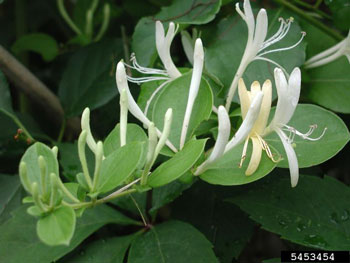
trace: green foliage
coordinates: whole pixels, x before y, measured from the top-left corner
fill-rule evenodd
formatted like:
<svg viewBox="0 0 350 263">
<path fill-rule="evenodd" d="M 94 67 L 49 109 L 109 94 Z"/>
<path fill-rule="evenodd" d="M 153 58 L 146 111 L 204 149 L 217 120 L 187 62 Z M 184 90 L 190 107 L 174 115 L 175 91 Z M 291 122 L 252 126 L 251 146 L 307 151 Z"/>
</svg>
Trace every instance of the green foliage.
<svg viewBox="0 0 350 263">
<path fill-rule="evenodd" d="M 163 163 L 156 169 L 152 173 L 149 177 L 148 181 L 148 185 L 152 187 L 157 187 L 162 186 L 171 182 L 177 179 L 181 176 L 192 167 L 196 162 L 202 153 L 206 142 L 206 140 L 191 140 L 186 144 L 182 150 L 175 154 L 173 158 Z"/>
<path fill-rule="evenodd" d="M 1 235 L 0 238 L 0 261 L 10 263 L 21 262 L 25 258 L 26 262 L 30 263 L 45 262 L 51 262 L 57 260 L 71 251 L 90 235 L 103 226 L 110 223 L 124 225 L 135 224 L 136 222 L 117 211 L 105 205 L 101 205 L 93 209 L 87 210 L 82 217 L 77 219 L 77 223 L 75 233 L 69 245 L 70 246 L 47 246 L 39 240 L 35 229 L 36 219 L 26 213 L 27 206 L 23 206 L 14 211 L 11 218 L 0 226 Z"/>
<path fill-rule="evenodd" d="M 45 243 L 49 245 L 69 245 L 71 239 L 74 233 L 75 227 L 76 218 L 75 213 L 73 208 L 65 206 L 62 206 L 47 215 L 40 218 L 37 224 L 37 230 L 39 238 Z"/>
<path fill-rule="evenodd" d="M 303 168 L 313 166 L 324 162 L 332 157 L 336 154 L 346 145 L 350 138 L 349 130 L 341 119 L 333 113 L 315 105 L 307 104 L 299 104 L 289 124 L 291 126 L 304 133 L 308 130 L 310 125 L 317 125 L 317 129 L 313 132 L 311 137 L 316 138 L 320 136 L 325 128 L 326 130 L 324 136 L 319 140 L 314 141 L 306 140 L 300 137 L 296 136 L 293 142 L 293 147 L 297 155 L 299 167 Z M 267 137 L 266 141 L 272 145 L 282 155 L 283 159 L 277 165 L 280 167 L 288 167 L 287 159 L 282 145 L 280 140 L 275 133 Z"/>
<path fill-rule="evenodd" d="M 98 184 L 97 191 L 101 191 L 103 193 L 107 192 L 115 188 L 121 184 L 127 179 L 128 179 L 136 168 L 142 156 L 143 146 L 139 141 L 134 143 L 130 143 L 122 147 L 115 151 L 111 154 L 102 162 L 101 173 Z"/>
<path fill-rule="evenodd" d="M 204 24 L 209 22 L 214 19 L 216 14 L 219 10 L 221 4 L 221 0 L 205 0 L 200 2 L 184 0 L 178 0 L 180 1 L 175 1 L 169 6 L 162 9 L 154 18 L 148 17 L 141 18 L 137 24 L 132 39 L 132 49 L 135 53 L 140 64 L 146 66 L 154 63 L 156 49 L 154 44 L 155 42 L 155 27 L 154 20 L 167 21 L 173 21 L 177 23 L 186 25 L 191 24 Z"/>
<path fill-rule="evenodd" d="M 179 221 L 170 221 L 151 228 L 147 233 L 139 237 L 132 243 L 128 259 L 128 263 L 148 262 L 152 263 L 165 262 L 169 263 L 173 262 L 180 263 L 184 262 L 203 263 L 211 263 L 218 262 L 212 249 L 212 245 L 210 243 L 200 232 L 190 225 Z M 172 241 L 169 243 L 169 237 L 172 237 Z"/>
<path fill-rule="evenodd" d="M 251 1 L 253 16 L 249 16 L 249 1 L 207 0 L 145 0 L 126 1 L 96 0 L 16 1 L 0 1 L 1 29 L 0 66 L 0 262 L 113 262 L 144 263 L 219 262 L 280 262 L 278 248 L 293 249 L 350 250 L 349 224 L 350 220 L 348 179 L 349 103 L 350 96 L 349 49 L 344 39 L 350 26 L 348 0 L 330 1 Z M 269 78 L 272 83 L 272 106 L 280 99 L 286 99 L 281 111 L 279 126 L 288 138 L 285 143 L 273 131 L 258 142 L 263 150 L 261 160 L 254 157 L 252 143 L 238 145 L 222 155 L 228 141 L 243 134 L 253 136 L 251 128 L 243 130 L 240 103 L 236 94 L 226 114 L 220 105 L 226 105 L 229 88 L 234 77 L 243 79 L 249 88 L 253 81 L 263 82 Z M 305 61 L 333 46 L 335 61 L 314 68 Z M 189 95 L 195 97 L 184 146 L 179 147 Z M 275 67 L 283 67 L 283 74 L 293 85 L 276 90 Z M 302 75 L 301 96 L 293 94 L 299 81 L 288 76 L 295 67 L 301 67 Z M 259 164 L 257 170 L 250 176 L 244 175 L 251 159 Z M 288 171 L 293 175 L 302 174 L 296 187 L 291 189 Z M 203 174 L 195 175 L 198 167 L 205 161 L 210 162 Z M 155 29 L 156 20 L 164 26 L 165 39 Z M 292 154 L 295 150 L 296 160 L 288 159 L 283 144 Z M 199 80 L 198 94 L 192 94 L 194 80 Z M 175 33 L 168 32 L 169 22 L 175 22 Z M 172 62 L 181 74 L 171 74 Z M 21 66 L 3 48 L 11 50 Z M 273 106 L 268 118 L 270 122 L 275 113 Z M 258 90 L 252 90 L 249 96 L 253 98 Z M 120 90 L 127 89 L 119 96 L 116 81 Z M 170 133 L 164 132 L 164 127 L 170 127 Z"/>
<path fill-rule="evenodd" d="M 241 193 L 234 197 L 228 200 L 240 206 L 239 207 L 249 214 L 252 219 L 261 224 L 264 229 L 279 234 L 283 238 L 308 247 L 327 250 L 349 250 L 350 247 L 348 230 L 350 222 L 349 211 L 347 201 L 350 196 L 350 192 L 347 186 L 337 180 L 327 176 L 323 179 L 313 176 L 301 176 L 299 185 L 294 189 L 290 188 L 289 178 L 277 174 L 268 178 L 253 186 L 247 191 Z"/>
<path fill-rule="evenodd" d="M 64 71 L 61 81 L 60 81 L 58 94 L 64 108 L 66 116 L 69 117 L 80 115 L 83 110 L 87 106 L 93 109 L 100 107 L 108 102 L 117 94 L 117 90 L 115 86 L 115 80 L 114 76 L 115 66 L 115 61 L 120 60 L 122 48 L 120 39 L 109 39 L 98 43 L 90 45 L 79 50 L 72 55 Z"/>
<path fill-rule="evenodd" d="M 173 119 L 169 139 L 175 147 L 179 148 L 181 132 L 187 103 L 192 74 L 189 72 L 171 82 L 164 87 L 154 103 L 152 115 L 152 119 L 157 127 L 163 127 L 164 117 L 165 112 L 169 108 L 173 108 Z M 192 136 L 195 130 L 202 121 L 208 119 L 211 112 L 213 100 L 212 93 L 208 84 L 204 79 L 202 79 L 197 98 L 194 104 L 186 138 L 189 140 Z"/>
<path fill-rule="evenodd" d="M 55 39 L 49 35 L 40 33 L 34 33 L 32 34 L 24 35 L 17 40 L 12 46 L 12 51 L 18 55 L 26 51 L 31 51 L 40 54 L 45 61 L 52 61 L 58 55 L 59 51 L 58 45 Z"/>
</svg>

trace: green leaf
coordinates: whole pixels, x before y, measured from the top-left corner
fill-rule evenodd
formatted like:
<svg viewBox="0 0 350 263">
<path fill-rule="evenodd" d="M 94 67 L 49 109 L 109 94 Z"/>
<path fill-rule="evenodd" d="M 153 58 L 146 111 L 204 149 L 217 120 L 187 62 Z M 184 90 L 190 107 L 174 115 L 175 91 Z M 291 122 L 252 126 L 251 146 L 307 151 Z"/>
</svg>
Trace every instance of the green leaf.
<svg viewBox="0 0 350 263">
<path fill-rule="evenodd" d="M 17 208 L 21 203 L 22 190 L 20 181 L 18 176 L 16 175 L 12 175 L 14 176 L 0 174 L 0 224 L 7 220 L 10 216 L 10 212 Z"/>
<path fill-rule="evenodd" d="M 41 187 L 40 173 L 40 169 L 38 161 L 39 156 L 43 156 L 46 163 L 46 174 L 45 179 L 47 183 L 46 188 L 49 192 L 50 186 L 49 188 L 50 183 L 49 174 L 53 173 L 59 176 L 58 162 L 54 154 L 50 148 L 44 144 L 36 141 L 36 143 L 29 147 L 24 154 L 21 161 L 26 163 L 27 170 L 27 174 L 29 181 L 31 184 L 35 182 Z M 30 189 L 27 189 L 25 182 L 22 181 L 22 184 L 27 191 L 31 193 Z M 39 186 L 40 191 L 42 190 Z"/>
<path fill-rule="evenodd" d="M 348 142 L 350 138 L 349 131 L 344 122 L 335 114 L 318 106 L 307 104 L 299 104 L 291 120 L 288 125 L 304 133 L 308 130 L 310 125 L 317 124 L 317 129 L 309 137 L 316 138 L 322 134 L 324 128 L 327 128 L 324 136 L 316 141 L 305 140 L 299 136 L 295 136 L 293 143 L 294 149 L 297 155 L 298 163 L 301 168 L 313 166 L 324 162 L 338 153 Z M 269 145 L 272 145 L 282 155 L 283 160 L 276 164 L 280 167 L 288 167 L 288 161 L 282 143 L 276 133 L 274 133 L 265 138 Z"/>
<path fill-rule="evenodd" d="M 211 184 L 226 185 L 240 185 L 250 183 L 254 181 L 258 180 L 262 178 L 268 174 L 276 167 L 276 163 L 272 162 L 267 156 L 265 152 L 263 152 L 259 166 L 255 173 L 249 176 L 245 176 L 245 172 L 248 166 L 252 150 L 252 145 L 249 141 L 248 149 L 246 155 L 247 157 L 240 169 L 239 165 L 242 157 L 243 143 L 235 147 L 224 155 L 216 162 L 210 165 L 208 170 L 199 176 L 201 179 Z"/>
<path fill-rule="evenodd" d="M 97 190 L 103 193 L 109 191 L 122 184 L 134 171 L 139 163 L 142 156 L 143 148 L 143 143 L 139 142 L 135 142 L 133 143 L 129 143 L 115 151 L 104 159 L 102 163 L 99 181 L 98 185 Z"/>
<path fill-rule="evenodd" d="M 64 72 L 59 87 L 59 97 L 65 110 L 66 117 L 79 116 L 85 107 L 90 107 L 91 110 L 99 107 L 105 104 L 113 98 L 117 93 L 115 81 L 115 61 L 121 58 L 122 50 L 122 45 L 121 40 L 117 39 L 107 40 L 87 46 L 78 50 L 75 54 L 72 55 Z"/>
<path fill-rule="evenodd" d="M 179 147 L 181 134 L 184 117 L 186 109 L 190 85 L 192 73 L 191 71 L 174 80 L 165 86 L 156 100 L 153 108 L 152 119 L 155 124 L 159 129 L 163 127 L 165 113 L 169 107 L 173 109 L 173 115 L 169 139 L 177 149 Z M 203 120 L 208 119 L 211 113 L 213 100 L 212 92 L 206 80 L 202 79 L 200 87 L 193 108 L 187 134 L 187 140 L 191 138 L 195 130 Z"/>
<path fill-rule="evenodd" d="M 308 72 L 310 80 L 308 83 L 310 85 L 306 91 L 305 94 L 309 99 L 318 104 L 325 107 L 337 112 L 346 113 L 350 113 L 350 107 L 349 103 L 350 97 L 350 75 L 349 77 L 350 66 L 348 61 L 344 56 L 333 62 L 323 66 L 312 69 Z"/>
<path fill-rule="evenodd" d="M 77 254 L 68 260 L 63 262 L 68 263 L 95 263 L 99 262 L 108 263 L 123 263 L 124 258 L 127 251 L 132 241 L 136 238 L 135 234 L 131 235 L 98 240 L 88 244 L 84 249 L 84 253 Z"/>
<path fill-rule="evenodd" d="M 45 243 L 52 246 L 59 245 L 69 245 L 75 229 L 76 218 L 75 213 L 73 208 L 66 206 L 62 206 L 45 216 L 39 219 L 37 226 L 37 232 L 40 239 Z"/>
<path fill-rule="evenodd" d="M 189 184 L 185 184 L 178 181 L 174 181 L 172 182 L 159 188 L 155 188 L 152 192 L 152 207 L 149 212 L 154 212 L 156 211 L 160 208 L 176 199 L 177 197 L 181 195 L 184 190 L 188 189 L 191 185 Z"/>
<path fill-rule="evenodd" d="M 227 18 L 224 18 L 209 31 L 209 34 L 203 36 L 203 40 L 206 48 L 205 59 L 205 63 L 207 71 L 220 78 L 220 81 L 224 84 L 225 90 L 224 94 L 226 94 L 231 83 L 236 73 L 245 49 L 247 38 L 247 25 L 239 15 L 236 14 Z M 275 61 L 281 65 L 289 72 L 295 67 L 303 64 L 305 56 L 305 45 L 302 44 L 290 50 L 272 53 L 264 56 Z M 252 62 L 246 70 L 243 76 L 246 85 L 249 86 L 252 82 L 257 80 L 261 83 L 268 79 L 273 80 L 273 70 L 276 66 L 265 61 L 261 61 L 257 60 Z M 284 47 L 288 47 L 296 43 L 301 38 L 301 29 L 295 20 L 285 38 L 268 49 L 275 49 Z M 275 11 L 268 10 L 269 22 L 268 38 L 274 34 L 278 29 L 281 24 L 277 21 L 281 16 L 287 18 L 291 16 L 289 14 L 281 13 L 282 9 Z M 276 93 L 274 89 L 274 98 Z"/>
<path fill-rule="evenodd" d="M 200 232 L 190 225 L 186 223 L 178 221 L 169 221 L 151 228 L 147 233 L 139 237 L 133 242 L 129 252 L 128 263 L 189 263 L 211 263 L 218 262 L 212 249 L 212 245 L 210 243 Z"/>
<path fill-rule="evenodd" d="M 232 263 L 234 258 L 238 258 L 242 251 L 253 234 L 254 226 L 254 222 L 248 218 L 248 216 L 237 207 L 235 207 L 223 201 L 227 196 L 232 196 L 233 187 L 214 186 L 201 181 L 198 181 L 189 189 L 184 192 L 180 198 L 170 205 L 173 218 L 178 219 L 190 223 L 205 235 L 209 241 L 213 244 L 215 253 L 218 257 L 221 263 Z"/>
<path fill-rule="evenodd" d="M 350 212 L 348 202 L 350 195 L 349 187 L 335 179 L 327 176 L 323 179 L 313 176 L 301 176 L 297 188 L 290 188 L 290 179 L 286 176 L 282 176 L 277 174 L 255 184 L 252 184 L 249 191 L 243 191 L 238 195 L 228 200 L 238 205 L 241 209 L 249 214 L 252 219 L 261 224 L 263 228 L 271 232 L 279 234 L 283 238 L 298 244 L 318 249 L 329 250 L 350 250 Z"/>
<path fill-rule="evenodd" d="M 27 51 L 31 51 L 40 54 L 45 61 L 52 61 L 58 55 L 59 51 L 58 45 L 55 39 L 49 35 L 41 33 L 32 33 L 24 35 L 17 39 L 15 43 L 13 44 L 11 49 L 14 53 L 18 55 L 22 52 Z"/>
<path fill-rule="evenodd" d="M 177 179 L 187 171 L 192 168 L 202 153 L 204 149 L 206 140 L 192 140 L 185 144 L 184 148 L 173 156 L 171 159 L 161 164 L 156 170 L 152 172 L 148 179 L 148 185 L 152 187 L 157 187 L 162 186 L 171 182 Z"/>
<path fill-rule="evenodd" d="M 189 0 L 177 0 L 167 7 L 163 7 L 159 13 L 153 17 L 145 17 L 139 20 L 136 26 L 132 39 L 132 49 L 135 53 L 138 61 L 141 65 L 147 66 L 153 63 L 156 57 L 155 34 L 155 20 L 170 21 L 181 24 L 205 24 L 214 19 L 216 14 L 220 10 L 221 0 L 202 0 L 200 3 L 195 0 L 187 1 Z"/>
<path fill-rule="evenodd" d="M 87 209 L 81 218 L 78 218 L 74 235 L 69 246 L 47 246 L 38 239 L 36 231 L 36 219 L 28 214 L 26 211 L 28 206 L 22 206 L 13 213 L 13 217 L 0 226 L 0 262 L 13 263 L 24 262 L 28 263 L 49 262 L 55 261 L 71 251 L 90 235 L 103 226 L 110 223 L 121 224 L 119 225 L 137 224 L 137 222 L 125 216 L 116 210 L 105 205 L 100 205 L 91 209 Z"/>
<path fill-rule="evenodd" d="M 120 125 L 119 122 L 116 126 L 110 133 L 107 137 L 104 142 L 104 152 L 105 156 L 112 154 L 112 153 L 120 148 Z M 127 130 L 126 143 L 127 144 L 134 142 L 148 142 L 148 138 L 143 129 L 139 126 L 135 124 L 131 123 L 130 122 L 127 126 Z M 145 147 L 148 144 L 144 143 Z"/>
</svg>

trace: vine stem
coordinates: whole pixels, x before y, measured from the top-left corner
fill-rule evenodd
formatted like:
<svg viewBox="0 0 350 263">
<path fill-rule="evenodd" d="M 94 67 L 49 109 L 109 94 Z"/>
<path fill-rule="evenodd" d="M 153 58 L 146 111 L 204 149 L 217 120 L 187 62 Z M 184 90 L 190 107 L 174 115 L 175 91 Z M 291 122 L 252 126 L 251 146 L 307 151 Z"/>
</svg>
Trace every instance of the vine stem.
<svg viewBox="0 0 350 263">
<path fill-rule="evenodd" d="M 297 7 L 288 1 L 284 0 L 274 0 L 275 2 L 280 4 L 284 6 L 298 14 L 300 17 L 304 18 L 304 19 L 320 29 L 337 40 L 340 41 L 344 39 L 343 35 L 336 31 L 328 27 L 313 17 L 312 17 L 303 10 Z"/>
</svg>

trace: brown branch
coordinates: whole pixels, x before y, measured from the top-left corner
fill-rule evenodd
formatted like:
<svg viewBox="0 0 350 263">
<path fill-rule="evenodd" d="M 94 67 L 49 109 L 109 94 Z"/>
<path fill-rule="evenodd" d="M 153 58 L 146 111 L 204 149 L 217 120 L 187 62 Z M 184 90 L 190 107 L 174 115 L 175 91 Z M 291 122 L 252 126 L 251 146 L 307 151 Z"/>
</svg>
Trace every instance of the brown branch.
<svg viewBox="0 0 350 263">
<path fill-rule="evenodd" d="M 16 87 L 19 90 L 25 94 L 33 101 L 41 105 L 50 118 L 51 120 L 55 122 L 55 126 L 59 127 L 64 119 L 64 111 L 57 96 L 42 82 L 12 55 L 4 48 L 0 44 L 0 68 L 4 73 Z M 76 132 L 78 127 L 77 122 L 77 118 L 70 121 L 68 125 L 74 134 Z"/>
</svg>

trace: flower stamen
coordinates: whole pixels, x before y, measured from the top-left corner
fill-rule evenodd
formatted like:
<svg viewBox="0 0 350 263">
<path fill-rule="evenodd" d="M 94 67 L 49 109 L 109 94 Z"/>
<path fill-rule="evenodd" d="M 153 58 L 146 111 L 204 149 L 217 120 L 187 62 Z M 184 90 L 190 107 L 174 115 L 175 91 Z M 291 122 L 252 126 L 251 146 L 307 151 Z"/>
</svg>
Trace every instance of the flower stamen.
<svg viewBox="0 0 350 263">
<path fill-rule="evenodd" d="M 325 128 L 324 129 L 321 135 L 315 138 L 308 137 L 314 132 L 314 131 L 317 127 L 317 124 L 313 124 L 315 125 L 310 125 L 310 126 L 309 130 L 305 133 L 303 133 L 297 130 L 293 127 L 286 125 L 283 126 L 286 127 L 282 129 L 290 133 L 287 141 L 289 142 L 287 143 L 291 143 L 294 141 L 295 135 L 297 135 L 302 138 L 311 141 L 316 141 L 321 139 L 324 135 L 327 129 L 327 127 Z"/>
</svg>

